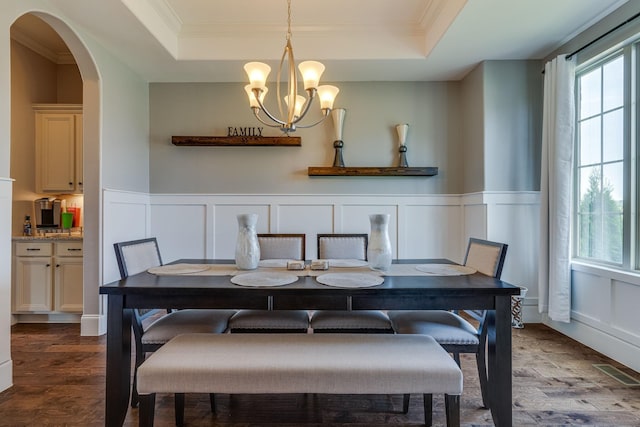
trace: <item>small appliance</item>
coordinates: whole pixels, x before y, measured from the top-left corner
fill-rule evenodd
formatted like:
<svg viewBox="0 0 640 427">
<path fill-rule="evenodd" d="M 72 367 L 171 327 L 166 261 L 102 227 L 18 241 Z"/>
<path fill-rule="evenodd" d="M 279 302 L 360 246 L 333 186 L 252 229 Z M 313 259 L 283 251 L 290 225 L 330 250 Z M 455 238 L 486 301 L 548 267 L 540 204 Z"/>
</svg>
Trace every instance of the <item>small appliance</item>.
<svg viewBox="0 0 640 427">
<path fill-rule="evenodd" d="M 60 223 L 62 208 L 62 200 L 53 198 L 42 198 L 34 201 L 36 225 L 36 229 L 55 228 L 60 228 Z"/>
</svg>

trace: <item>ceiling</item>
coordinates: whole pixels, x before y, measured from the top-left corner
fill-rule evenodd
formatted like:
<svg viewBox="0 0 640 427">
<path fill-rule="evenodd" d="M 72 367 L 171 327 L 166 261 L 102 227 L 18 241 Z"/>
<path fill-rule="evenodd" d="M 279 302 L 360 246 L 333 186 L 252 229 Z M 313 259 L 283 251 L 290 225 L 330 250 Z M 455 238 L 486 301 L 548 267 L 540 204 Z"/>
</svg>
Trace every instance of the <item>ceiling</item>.
<svg viewBox="0 0 640 427">
<path fill-rule="evenodd" d="M 482 60 L 542 59 L 566 42 L 626 2 L 622 0 L 336 0 L 312 1 L 292 0 L 292 42 L 296 60 L 316 59 L 327 65 L 322 81 L 437 81 L 461 79 Z M 287 25 L 287 4 L 285 0 L 78 0 L 49 0 L 67 23 L 93 38 L 149 82 L 238 82 L 246 79 L 242 66 L 248 61 L 257 60 L 269 63 L 275 71 L 284 48 Z M 12 37 L 53 60 L 63 64 L 70 59 L 68 49 L 51 28 L 33 16 L 25 15 L 12 26 Z"/>
</svg>

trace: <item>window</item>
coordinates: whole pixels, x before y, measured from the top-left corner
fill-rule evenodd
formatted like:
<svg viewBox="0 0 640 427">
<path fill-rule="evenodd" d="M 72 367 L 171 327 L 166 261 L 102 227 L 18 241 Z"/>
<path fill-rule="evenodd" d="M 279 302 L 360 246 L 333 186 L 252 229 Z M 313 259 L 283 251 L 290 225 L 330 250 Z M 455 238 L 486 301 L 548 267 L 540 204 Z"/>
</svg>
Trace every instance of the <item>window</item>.
<svg viewBox="0 0 640 427">
<path fill-rule="evenodd" d="M 628 101 L 631 97 L 630 88 L 636 86 L 637 82 L 631 85 L 630 70 L 632 49 L 629 47 L 579 70 L 576 75 L 576 134 L 574 218 L 574 255 L 581 259 L 631 268 L 629 252 L 630 218 L 630 133 L 630 114 Z"/>
</svg>

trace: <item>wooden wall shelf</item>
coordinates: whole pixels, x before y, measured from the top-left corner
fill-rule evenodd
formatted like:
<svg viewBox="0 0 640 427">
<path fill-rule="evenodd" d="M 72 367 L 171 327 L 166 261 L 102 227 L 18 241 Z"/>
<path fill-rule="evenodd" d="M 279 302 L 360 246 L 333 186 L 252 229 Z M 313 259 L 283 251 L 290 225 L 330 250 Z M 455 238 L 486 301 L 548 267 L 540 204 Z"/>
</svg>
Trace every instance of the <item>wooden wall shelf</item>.
<svg viewBox="0 0 640 427">
<path fill-rule="evenodd" d="M 301 146 L 301 137 L 296 137 L 280 136 L 276 137 L 258 136 L 172 136 L 172 144 L 179 146 Z"/>
<path fill-rule="evenodd" d="M 438 174 L 438 167 L 308 167 L 308 176 L 433 176 Z"/>
</svg>

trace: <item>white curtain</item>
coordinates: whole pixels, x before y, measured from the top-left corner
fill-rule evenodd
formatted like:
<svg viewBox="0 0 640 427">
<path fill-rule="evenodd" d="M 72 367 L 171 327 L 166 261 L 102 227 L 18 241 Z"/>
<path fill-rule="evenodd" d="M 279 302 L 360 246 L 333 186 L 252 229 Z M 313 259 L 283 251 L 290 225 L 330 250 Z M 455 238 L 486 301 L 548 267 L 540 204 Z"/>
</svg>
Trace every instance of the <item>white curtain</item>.
<svg viewBox="0 0 640 427">
<path fill-rule="evenodd" d="M 571 243 L 571 213 L 574 142 L 575 110 L 574 86 L 575 82 L 575 57 L 568 61 L 565 55 L 560 55 L 545 65 L 544 84 L 542 148 L 541 169 L 541 196 L 539 274 L 539 313 L 547 312 L 552 321 L 570 322 L 571 298 L 571 274 L 570 265 Z"/>
</svg>

